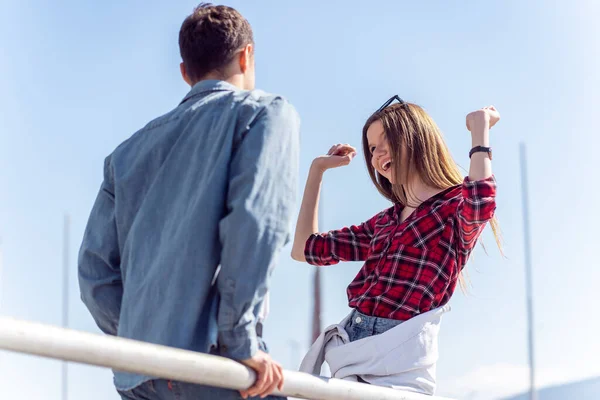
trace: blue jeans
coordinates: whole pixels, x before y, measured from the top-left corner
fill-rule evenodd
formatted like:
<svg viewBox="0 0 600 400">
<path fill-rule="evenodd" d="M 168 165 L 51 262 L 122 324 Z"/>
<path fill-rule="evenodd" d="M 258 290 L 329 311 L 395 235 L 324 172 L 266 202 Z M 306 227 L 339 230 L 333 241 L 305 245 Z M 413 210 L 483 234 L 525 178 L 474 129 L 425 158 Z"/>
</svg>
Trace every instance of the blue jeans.
<svg viewBox="0 0 600 400">
<path fill-rule="evenodd" d="M 129 391 L 119 391 L 122 400 L 214 400 L 238 400 L 242 399 L 238 391 L 187 383 L 164 380 L 151 380 Z M 270 396 L 265 399 L 273 400 L 286 398 Z M 251 399 L 256 400 L 261 399 L 258 397 L 252 397 Z"/>
<path fill-rule="evenodd" d="M 344 328 L 348 334 L 351 342 L 383 333 L 392 328 L 402 323 L 403 321 L 364 315 L 354 309 Z M 362 383 L 368 383 L 358 376 L 358 381 Z"/>
<path fill-rule="evenodd" d="M 117 391 L 123 400 L 214 400 L 241 400 L 242 398 L 239 391 L 182 382 L 177 382 L 168 380 L 158 379 L 146 382 L 129 391 Z M 274 396 L 267 396 L 267 400 L 284 400 L 287 398 Z M 259 347 L 266 352 L 267 348 L 265 343 L 259 339 Z M 261 399 L 258 397 L 253 397 L 248 399 L 256 400 Z"/>
<path fill-rule="evenodd" d="M 388 330 L 402 323 L 403 321 L 377 317 L 368 316 L 361 313 L 356 310 L 354 310 L 351 315 L 344 328 L 348 334 L 351 342 L 386 332 Z"/>
</svg>

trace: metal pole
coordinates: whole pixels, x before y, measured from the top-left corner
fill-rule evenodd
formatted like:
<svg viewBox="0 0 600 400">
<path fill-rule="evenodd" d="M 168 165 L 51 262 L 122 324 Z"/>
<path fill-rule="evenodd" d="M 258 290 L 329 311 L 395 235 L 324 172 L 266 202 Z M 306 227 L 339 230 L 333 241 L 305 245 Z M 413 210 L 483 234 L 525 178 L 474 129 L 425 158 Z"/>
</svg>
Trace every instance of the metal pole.
<svg viewBox="0 0 600 400">
<path fill-rule="evenodd" d="M 537 400 L 537 396 L 535 386 L 535 367 L 534 344 L 533 302 L 532 297 L 532 273 L 531 250 L 530 236 L 529 215 L 528 185 L 527 174 L 527 168 L 526 145 L 523 143 L 520 144 L 521 172 L 523 210 L 524 230 L 525 271 L 526 273 L 526 293 L 527 309 L 528 331 L 529 367 L 530 390 L 529 400 Z"/>
<path fill-rule="evenodd" d="M 62 312 L 62 325 L 64 328 L 68 328 L 69 322 L 69 248 L 69 241 L 70 237 L 69 233 L 70 225 L 70 218 L 68 214 L 65 214 L 63 224 L 63 281 Z M 63 360 L 62 367 L 62 400 L 68 400 L 68 363 Z"/>
<path fill-rule="evenodd" d="M 314 271 L 313 280 L 313 311 L 311 331 L 311 341 L 309 345 L 312 345 L 320 335 L 322 329 L 321 326 L 322 301 L 321 296 L 321 269 L 317 266 Z M 323 224 L 323 220 L 322 191 L 320 192 L 318 201 L 320 204 L 318 210 L 318 215 L 319 229 L 322 230 Z"/>
<path fill-rule="evenodd" d="M 166 379 L 229 388 L 235 390 L 246 389 L 252 385 L 255 379 L 254 372 L 237 362 L 226 358 L 111 336 L 78 331 L 59 327 L 5 317 L 0 317 L 0 349 L 116 369 L 122 371 Z M 318 400 L 449 400 L 441 397 L 431 396 L 337 379 L 329 379 L 300 372 L 284 370 L 284 388 L 278 395 Z"/>
<path fill-rule="evenodd" d="M 319 336 L 321 332 L 321 271 L 319 267 L 317 267 L 314 272 L 313 279 L 313 314 L 312 327 L 311 342 L 310 344 L 314 343 Z"/>
</svg>

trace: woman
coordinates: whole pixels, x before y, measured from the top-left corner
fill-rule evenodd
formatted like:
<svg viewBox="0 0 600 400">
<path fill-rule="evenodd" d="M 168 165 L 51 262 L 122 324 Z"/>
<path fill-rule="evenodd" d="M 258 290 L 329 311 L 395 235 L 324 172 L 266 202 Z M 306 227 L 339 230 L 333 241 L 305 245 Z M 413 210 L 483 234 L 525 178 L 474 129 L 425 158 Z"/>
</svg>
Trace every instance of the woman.
<svg viewBox="0 0 600 400">
<path fill-rule="evenodd" d="M 349 164 L 357 153 L 353 146 L 337 144 L 327 154 L 316 158 L 311 166 L 297 223 L 292 253 L 293 259 L 319 266 L 336 264 L 340 261 L 366 261 L 347 289 L 349 305 L 353 310 L 340 324 L 329 327 L 311 348 L 301 367 L 303 371 L 318 373 L 324 358 L 328 362 L 334 377 L 354 380 L 430 394 L 435 391 L 435 364 L 437 360 L 437 335 L 441 315 L 450 309 L 447 305 L 461 277 L 461 273 L 485 225 L 489 220 L 495 235 L 497 226 L 494 218 L 496 185 L 491 166 L 492 153 L 489 144 L 489 129 L 499 121 L 500 115 L 492 105 L 467 114 L 466 125 L 472 136 L 469 176 L 463 179 L 456 164 L 452 159 L 439 129 L 429 115 L 419 106 L 402 101 L 395 95 L 367 120 L 363 128 L 362 143 L 368 170 L 375 188 L 394 205 L 361 224 L 322 234 L 318 233 L 318 201 L 323 174 L 327 170 Z"/>
</svg>

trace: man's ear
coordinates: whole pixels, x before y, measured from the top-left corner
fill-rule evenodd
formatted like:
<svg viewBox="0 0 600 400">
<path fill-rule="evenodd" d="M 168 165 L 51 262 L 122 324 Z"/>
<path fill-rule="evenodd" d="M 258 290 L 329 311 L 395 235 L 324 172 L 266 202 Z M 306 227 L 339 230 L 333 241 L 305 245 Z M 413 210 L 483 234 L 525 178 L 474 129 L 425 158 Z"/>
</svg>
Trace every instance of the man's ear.
<svg viewBox="0 0 600 400">
<path fill-rule="evenodd" d="M 251 67 L 253 54 L 254 53 L 253 44 L 249 44 L 244 47 L 244 48 L 240 53 L 239 63 L 241 72 L 244 73 L 248 70 L 247 69 Z"/>
</svg>

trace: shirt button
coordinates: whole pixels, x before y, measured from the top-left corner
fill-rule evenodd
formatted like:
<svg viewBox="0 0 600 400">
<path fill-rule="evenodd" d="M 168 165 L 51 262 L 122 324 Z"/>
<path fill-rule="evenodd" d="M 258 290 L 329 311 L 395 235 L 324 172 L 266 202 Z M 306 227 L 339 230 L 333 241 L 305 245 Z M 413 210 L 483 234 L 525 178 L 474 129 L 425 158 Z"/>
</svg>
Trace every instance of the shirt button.
<svg viewBox="0 0 600 400">
<path fill-rule="evenodd" d="M 359 316 L 355 318 L 355 322 L 357 323 L 361 323 L 362 322 L 362 318 Z"/>
</svg>

